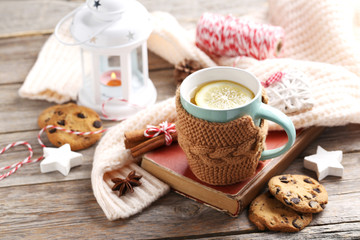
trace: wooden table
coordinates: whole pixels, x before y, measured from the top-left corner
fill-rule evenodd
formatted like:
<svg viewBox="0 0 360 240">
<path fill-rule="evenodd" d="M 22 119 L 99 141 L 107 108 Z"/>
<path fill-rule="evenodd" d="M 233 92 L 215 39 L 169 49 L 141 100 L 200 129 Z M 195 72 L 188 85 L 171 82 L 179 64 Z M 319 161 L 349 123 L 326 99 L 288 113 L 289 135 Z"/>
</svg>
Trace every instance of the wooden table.
<svg viewBox="0 0 360 240">
<path fill-rule="evenodd" d="M 285 172 L 296 174 L 305 174 L 316 178 L 314 172 L 303 169 L 303 156 L 314 154 L 318 144 L 328 150 L 344 150 L 343 164 L 345 168 L 344 178 L 328 177 L 322 181 L 329 194 L 329 203 L 323 212 L 315 215 L 311 224 L 298 234 L 287 234 L 258 231 L 254 225 L 248 220 L 246 211 L 236 219 L 172 192 L 157 201 L 141 213 L 124 220 L 108 221 L 95 199 L 91 187 L 90 174 L 92 166 L 92 159 L 95 147 L 81 151 L 85 158 L 85 163 L 81 166 L 73 169 L 66 178 L 58 172 L 44 174 L 40 173 L 39 163 L 28 164 L 19 169 L 16 173 L 0 182 L 0 239 L 156 239 L 160 238 L 187 239 L 203 238 L 210 239 L 248 239 L 329 238 L 360 238 L 360 125 L 350 125 L 340 127 L 326 128 L 322 135 L 303 152 Z M 54 104 L 44 101 L 23 99 L 18 96 L 17 92 L 34 63 L 41 48 L 59 19 L 82 2 L 65 0 L 51 1 L 20 0 L 14 1 L 0 0 L 0 9 L 0 144 L 1 148 L 12 142 L 21 140 L 30 142 L 34 149 L 34 157 L 42 156 L 42 150 L 35 138 L 38 132 L 37 119 L 40 111 Z M 245 1 L 221 0 L 217 1 L 163 0 L 141 0 L 149 11 L 160 10 L 171 12 L 186 28 L 193 26 L 203 12 L 208 11 L 241 15 L 250 10 L 265 9 L 265 0 Z M 176 87 L 173 77 L 173 66 L 150 52 L 149 60 L 151 77 L 158 91 L 158 102 L 173 95 Z M 27 156 L 26 147 L 18 147 L 0 156 L 0 166 L 6 166 L 21 160 Z M 107 122 L 106 127 L 116 123 Z"/>
</svg>

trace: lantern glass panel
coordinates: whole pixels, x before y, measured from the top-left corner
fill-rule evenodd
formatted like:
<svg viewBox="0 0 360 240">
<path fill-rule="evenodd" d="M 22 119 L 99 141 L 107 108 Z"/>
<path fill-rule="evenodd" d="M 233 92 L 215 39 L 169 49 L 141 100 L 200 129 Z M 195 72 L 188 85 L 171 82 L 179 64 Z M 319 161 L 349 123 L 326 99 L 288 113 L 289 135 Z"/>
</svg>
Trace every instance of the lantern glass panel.
<svg viewBox="0 0 360 240">
<path fill-rule="evenodd" d="M 121 74 L 121 67 L 120 56 L 115 56 L 101 55 L 99 56 L 100 72 L 100 79 L 99 79 L 101 87 L 101 95 L 106 99 L 112 97 L 117 97 L 121 98 L 122 96 L 122 82 L 123 80 Z"/>
<path fill-rule="evenodd" d="M 143 66 L 143 62 L 142 45 L 132 50 L 131 54 L 131 58 L 132 72 L 133 78 L 132 87 L 135 89 L 141 88 L 144 84 L 145 80 L 144 81 Z"/>
</svg>

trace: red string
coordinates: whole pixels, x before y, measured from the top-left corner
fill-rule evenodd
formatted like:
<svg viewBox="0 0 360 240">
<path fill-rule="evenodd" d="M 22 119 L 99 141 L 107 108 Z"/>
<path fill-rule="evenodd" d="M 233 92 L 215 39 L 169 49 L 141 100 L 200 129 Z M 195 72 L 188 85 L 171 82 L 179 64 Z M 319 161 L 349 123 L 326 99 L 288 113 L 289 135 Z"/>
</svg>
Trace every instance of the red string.
<svg viewBox="0 0 360 240">
<path fill-rule="evenodd" d="M 14 173 L 21 167 L 25 164 L 30 163 L 38 162 L 44 158 L 44 156 L 42 156 L 36 159 L 32 160 L 31 159 L 33 155 L 33 150 L 31 146 L 28 142 L 24 141 L 19 141 L 9 144 L 0 151 L 0 155 L 4 153 L 11 148 L 21 145 L 25 145 L 28 149 L 29 153 L 28 157 L 21 161 L 11 165 L 3 167 L 0 168 L 0 171 L 10 169 L 12 169 L 4 174 L 0 175 L 0 180 L 1 180 L 9 176 Z M 56 126 L 52 125 L 48 125 L 40 130 L 37 137 L 39 143 L 43 148 L 46 147 L 42 141 L 41 140 L 41 134 L 47 129 L 51 128 L 66 132 L 71 134 L 82 135 L 98 134 L 106 131 L 106 129 L 98 130 L 99 131 L 85 132 L 79 132 L 73 131 Z"/>
<path fill-rule="evenodd" d="M 167 123 L 167 121 L 164 122 L 159 124 L 159 127 L 148 125 L 146 130 L 144 132 L 144 136 L 150 138 L 156 137 L 162 133 L 164 133 L 165 137 L 165 141 L 167 146 L 171 145 L 171 144 L 173 140 L 171 134 L 176 132 L 175 125 L 174 123 Z M 149 133 L 152 132 L 154 133 Z"/>
</svg>

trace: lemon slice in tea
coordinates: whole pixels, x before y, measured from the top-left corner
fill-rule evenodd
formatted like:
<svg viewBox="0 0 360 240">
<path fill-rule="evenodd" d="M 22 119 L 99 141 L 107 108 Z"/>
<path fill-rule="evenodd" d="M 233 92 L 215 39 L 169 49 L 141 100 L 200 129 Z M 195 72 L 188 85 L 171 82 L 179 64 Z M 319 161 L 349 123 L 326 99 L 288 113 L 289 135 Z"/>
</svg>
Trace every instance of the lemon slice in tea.
<svg viewBox="0 0 360 240">
<path fill-rule="evenodd" d="M 213 109 L 229 109 L 238 107 L 247 103 L 251 101 L 254 97 L 253 92 L 244 86 L 240 84 L 233 82 L 225 80 L 221 80 L 219 81 L 215 81 L 208 83 L 203 86 L 196 92 L 194 100 L 196 105 L 200 107 L 208 108 Z"/>
</svg>

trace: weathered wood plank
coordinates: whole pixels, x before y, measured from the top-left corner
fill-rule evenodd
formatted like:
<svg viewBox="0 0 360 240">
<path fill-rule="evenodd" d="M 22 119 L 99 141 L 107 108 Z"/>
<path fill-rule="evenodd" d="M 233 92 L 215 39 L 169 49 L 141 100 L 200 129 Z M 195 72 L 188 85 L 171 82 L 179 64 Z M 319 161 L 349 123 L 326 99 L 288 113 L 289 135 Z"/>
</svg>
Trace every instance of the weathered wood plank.
<svg viewBox="0 0 360 240">
<path fill-rule="evenodd" d="M 139 0 L 148 10 L 149 12 L 156 11 L 165 11 L 171 13 L 186 29 L 193 28 L 196 24 L 201 15 L 205 12 L 215 12 L 219 14 L 232 14 L 238 16 L 249 14 L 251 12 L 262 10 L 267 6 L 265 0 L 242 0 L 238 1 L 226 0 L 219 1 L 221 0 L 212 1 L 202 0 L 194 1 L 190 0 L 176 1 L 168 1 L 160 0 L 156 1 L 152 0 Z"/>
<path fill-rule="evenodd" d="M 15 38 L 0 39 L 0 84 L 17 83 L 22 83 L 31 69 L 34 64 L 43 45 L 49 37 L 46 35 L 39 35 L 39 36 Z M 164 69 L 168 69 L 173 67 L 173 66 L 155 54 L 149 51 L 149 71 Z M 79 59 L 76 61 L 80 61 Z"/>
<path fill-rule="evenodd" d="M 37 118 L 40 113 L 46 108 L 54 104 L 44 101 L 32 100 L 24 99 L 19 97 L 17 92 L 21 84 L 12 84 L 10 85 L 2 85 L 0 89 L 0 102 L 2 103 L 0 109 L 1 114 L 0 115 L 0 133 L 19 131 L 24 131 L 38 129 L 37 124 Z"/>
<path fill-rule="evenodd" d="M 0 182 L 4 184 L 0 191 L 7 191 L 11 189 L 5 185 L 27 185 L 18 187 L 12 186 L 11 191 L 15 193 L 22 193 L 21 197 L 17 197 L 5 195 L 4 199 L 17 199 L 23 204 L 22 198 L 34 203 L 26 205 L 29 209 L 33 209 L 32 214 L 37 213 L 40 205 L 42 209 L 41 213 L 36 222 L 36 229 L 31 224 L 33 218 L 26 220 L 29 216 L 25 217 L 19 215 L 26 213 L 26 209 L 22 208 L 17 205 L 13 208 L 18 210 L 10 213 L 4 212 L 5 215 L 16 215 L 23 225 L 20 232 L 7 227 L 7 233 L 20 234 L 26 232 L 35 237 L 45 236 L 44 234 L 51 234 L 55 236 L 60 236 L 63 229 L 70 229 L 75 227 L 80 233 L 73 234 L 78 237 L 86 226 L 90 227 L 100 234 L 104 231 L 114 237 L 119 233 L 118 226 L 123 226 L 121 233 L 124 237 L 138 237 L 143 239 L 152 237 L 179 236 L 178 229 L 179 225 L 182 229 L 188 229 L 182 236 L 199 236 L 211 234 L 219 234 L 236 232 L 240 233 L 252 231 L 257 231 L 247 219 L 245 212 L 239 218 L 233 219 L 212 209 L 177 195 L 170 194 L 157 202 L 149 209 L 129 220 L 122 220 L 111 223 L 104 221 L 104 217 L 96 202 L 92 199 L 91 206 L 78 207 L 79 202 L 67 198 L 93 199 L 91 191 L 86 180 L 65 182 L 76 178 L 88 178 L 91 170 L 91 154 L 86 156 L 87 162 L 83 165 L 72 170 L 67 179 L 58 173 L 46 174 L 40 174 L 37 163 L 27 165 L 22 168 L 14 175 Z M 344 206 L 344 194 L 349 202 L 355 202 L 359 196 L 358 186 L 360 182 L 357 169 L 360 165 L 359 158 L 359 153 L 349 153 L 344 156 L 345 175 L 343 179 L 333 177 L 327 178 L 323 182 L 329 193 L 329 204 L 321 216 L 314 219 L 312 226 L 335 223 L 358 221 L 359 213 L 352 210 L 353 205 Z M 48 202 L 48 191 L 42 188 L 44 185 L 58 193 L 57 197 L 66 198 L 66 205 L 60 210 Z M 302 168 L 302 159 L 298 158 L 285 172 L 295 174 L 306 174 L 311 176 L 312 172 Z M 32 133 L 27 132 L 24 140 L 29 140 L 35 147 L 35 156 L 39 153 L 40 147 L 36 145 L 36 140 L 31 138 Z M 151 235 L 133 235 L 135 230 L 129 226 L 139 226 L 140 223 L 143 230 L 141 234 L 151 231 Z M 162 226 L 157 228 L 152 217 L 156 215 L 160 219 L 172 220 L 166 223 L 155 221 Z M 8 139 L 15 139 L 24 133 L 6 134 L 1 140 Z M 19 156 L 18 151 L 13 154 L 7 155 L 7 159 L 4 164 Z M 29 184 L 60 181 L 56 183 L 29 186 Z M 213 219 L 209 221 L 199 223 L 200 219 Z M 55 216 L 61 219 L 48 219 L 47 216 Z M 89 191 L 86 196 L 82 196 L 82 191 Z M 76 190 L 67 190 L 68 186 L 72 189 L 77 184 Z M 88 209 L 92 210 L 90 216 L 83 216 L 89 213 Z M 211 226 L 219 226 L 215 232 Z M 30 196 L 22 192 L 31 192 Z M 27 190 L 27 186 L 31 187 L 31 191 Z M 34 198 L 45 199 L 40 201 Z M 63 186 L 59 191 L 58 186 Z M 0 215 L 0 226 L 2 225 Z M 355 206 L 358 210 L 360 206 Z"/>
<path fill-rule="evenodd" d="M 233 218 L 171 192 L 140 213 L 128 219 L 108 222 L 92 194 L 90 176 L 94 147 L 83 151 L 85 158 L 84 164 L 71 170 L 67 178 L 58 173 L 40 174 L 39 163 L 24 165 L 17 173 L 0 182 L 0 225 L 1 239 L 46 239 L 50 238 L 111 239 L 192 238 L 235 239 L 266 239 L 343 238 L 358 239 L 360 235 L 360 191 L 358 187 L 360 180 L 358 172 L 360 165 L 360 125 L 349 125 L 344 127 L 329 128 L 295 160 L 285 173 L 304 174 L 315 177 L 315 173 L 303 168 L 302 163 L 303 156 L 314 154 L 318 144 L 328 150 L 341 150 L 345 151 L 343 163 L 346 175 L 342 178 L 328 177 L 321 181 L 325 186 L 329 194 L 329 203 L 325 211 L 315 216 L 313 222 L 298 234 L 286 234 L 266 232 L 260 232 L 249 222 L 246 211 L 237 218 Z M 37 57 L 38 52 L 48 36 L 38 36 L 0 39 L 0 135 L 0 148 L 13 141 L 28 140 L 34 148 L 34 157 L 40 156 L 42 151 L 36 140 L 38 129 L 36 122 L 38 114 L 52 103 L 22 99 L 17 96 L 17 91 Z M 46 32 L 51 32 L 57 21 L 79 3 L 78 1 L 64 1 L 9 0 L 0 2 L 0 36 L 19 35 Z M 245 14 L 252 10 L 259 10 L 264 0 L 220 1 L 188 1 L 140 0 L 150 11 L 161 10 L 170 12 L 187 28 L 192 28 L 203 11 L 212 11 L 225 14 L 231 12 L 237 15 Z M 150 76 L 158 90 L 158 102 L 173 95 L 176 87 L 172 76 L 173 66 L 150 52 L 149 57 Z M 0 156 L 0 167 L 24 159 L 27 154 L 23 147 L 19 147 Z M 115 123 L 106 122 L 107 126 Z"/>
<path fill-rule="evenodd" d="M 148 51 L 148 58 L 149 70 L 150 72 L 153 71 L 159 70 L 170 69 L 174 68 L 174 66 L 165 60 L 154 53 L 150 51 Z"/>
<path fill-rule="evenodd" d="M 0 37 L 4 37 L 24 35 L 31 33 L 36 33 L 37 31 L 44 32 L 51 32 L 54 28 L 59 20 L 67 13 L 71 11 L 81 4 L 80 2 L 51 1 L 50 1 L 0 1 L 0 14 L 1 18 L 0 33 Z"/>
<path fill-rule="evenodd" d="M 297 233 L 275 233 L 266 231 L 262 233 L 247 233 L 239 235 L 225 236 L 208 238 L 209 240 L 222 239 L 220 240 L 237 239 L 250 239 L 254 240 L 271 239 L 285 240 L 292 239 L 360 239 L 360 222 L 354 222 L 352 223 L 343 223 L 327 225 L 313 226 L 309 226 Z"/>
<path fill-rule="evenodd" d="M 68 231 L 70 235 L 65 235 L 72 238 L 82 237 L 86 229 L 91 229 L 91 237 L 98 238 L 105 234 L 109 238 L 115 238 L 121 235 L 121 239 L 144 239 L 168 237 L 184 237 L 188 236 L 192 238 L 223 234 L 221 235 L 251 233 L 257 233 L 255 226 L 250 223 L 245 212 L 237 218 L 233 218 L 175 194 L 171 193 L 162 198 L 141 213 L 125 220 L 120 220 L 112 222 L 106 221 L 104 215 L 93 197 L 89 180 L 74 181 L 23 186 L 8 188 L 0 188 L 2 213 L 0 217 L 0 231 L 6 236 L 11 236 L 16 239 L 26 233 L 28 238 L 39 238 L 47 236 L 51 236 L 56 239 L 64 235 L 64 231 Z M 328 205 L 324 212 L 315 215 L 310 227 L 304 229 L 303 234 L 314 231 L 318 234 L 330 224 L 340 224 L 360 222 L 360 202 L 356 201 L 360 196 L 360 192 L 345 195 L 350 204 L 344 204 L 343 196 L 335 195 L 330 196 Z M 275 238 L 284 234 L 265 233 L 266 235 Z M 316 231 L 318 227 L 322 230 Z"/>
<path fill-rule="evenodd" d="M 166 70 L 152 71 L 148 74 L 150 78 L 153 82 L 157 90 L 157 102 L 167 99 L 171 97 L 175 96 L 176 87 L 176 83 L 174 79 L 173 70 L 174 69 L 164 69 Z"/>
<path fill-rule="evenodd" d="M 359 151 L 359 146 L 358 142 L 360 141 L 360 124 L 350 124 L 345 126 L 331 127 L 326 128 L 318 138 L 308 147 L 302 152 L 300 156 L 305 156 L 315 154 L 318 144 L 328 151 L 341 150 L 346 153 Z"/>
<path fill-rule="evenodd" d="M 318 138 L 314 143 L 315 144 L 314 149 L 309 148 L 308 147 L 304 153 L 308 155 L 315 154 L 316 150 L 318 144 L 328 151 L 342 150 L 344 152 L 354 152 L 359 150 L 360 132 L 360 124 L 350 124 L 346 126 L 331 127 L 325 129 L 325 130 Z"/>
<path fill-rule="evenodd" d="M 53 1 L 20 0 L 16 1 L 1 1 L 0 14 L 1 18 L 0 31 L 0 37 L 6 37 L 36 34 L 37 31 L 42 34 L 45 32 L 51 32 L 61 18 L 81 4 L 84 1 Z M 203 12 L 210 11 L 225 14 L 233 13 L 235 15 L 243 15 L 264 8 L 266 0 L 243 0 L 239 1 L 227 0 L 208 1 L 204 0 L 195 1 L 189 0 L 176 0 L 171 1 L 157 0 L 139 0 L 150 12 L 155 11 L 166 11 L 172 13 L 184 27 L 189 28 L 193 27 Z"/>
<path fill-rule="evenodd" d="M 95 147 L 94 146 L 86 150 L 80 152 L 84 154 L 85 160 L 84 165 L 75 169 L 76 174 L 70 174 L 67 178 L 63 179 L 59 173 L 48 174 L 44 176 L 40 175 L 38 163 L 28 164 L 18 170 L 18 173 L 3 181 L 0 181 L 0 187 L 7 186 L 39 183 L 55 181 L 69 180 L 89 177 L 92 162 L 92 158 Z M 357 171 L 360 166 L 360 151 L 344 154 L 344 159 L 343 161 L 345 178 L 331 177 L 325 178 L 322 182 L 328 188 L 329 193 L 340 194 L 337 189 L 339 187 L 343 190 L 345 194 L 352 192 L 357 188 L 356 183 L 360 182 L 360 178 Z M 0 139 L 0 147 L 3 147 L 12 142 L 19 141 L 28 141 L 32 146 L 34 150 L 34 159 L 42 155 L 42 150 L 38 143 L 36 138 L 38 131 L 38 128 L 34 120 L 34 126 L 37 130 L 7 133 L 3 133 Z M 10 165 L 23 159 L 27 156 L 26 148 L 18 146 L 1 157 L 1 166 L 5 166 Z M 315 172 L 308 170 L 303 167 L 303 156 L 300 156 L 286 171 L 287 173 L 296 174 L 304 174 L 316 178 Z M 315 151 L 317 143 L 323 146 L 326 146 L 326 141 L 318 141 L 307 148 Z M 42 139 L 47 146 L 51 146 L 51 144 L 47 141 L 46 134 L 43 134 Z M 118 123 L 114 122 L 105 121 L 105 128 Z M 338 149 L 347 146 L 347 142 L 339 141 L 344 143 L 344 145 L 338 144 Z M 306 155 L 315 153 L 309 150 L 305 150 Z M 345 127 L 341 128 L 337 128 L 340 132 L 344 132 Z M 359 140 L 353 139 L 355 143 Z"/>
<path fill-rule="evenodd" d="M 17 83 L 22 83 L 31 69 L 34 64 L 40 50 L 42 46 L 45 42 L 49 36 L 44 36 L 39 36 L 19 38 L 0 39 L 0 84 Z"/>
<path fill-rule="evenodd" d="M 25 164 L 12 175 L 0 181 L 0 188 L 4 187 L 44 183 L 68 181 L 76 179 L 89 179 L 91 172 L 94 152 L 96 145 L 94 145 L 86 150 L 77 151 L 82 154 L 84 159 L 81 166 L 75 167 L 71 170 L 68 176 L 63 176 L 60 172 L 55 172 L 43 174 L 40 171 L 40 162 Z M 2 138 L 0 142 L 0 146 L 1 148 L 15 141 L 27 141 L 33 147 L 33 155 L 32 160 L 37 159 L 43 155 L 43 151 L 42 148 L 37 141 L 37 137 L 38 131 L 29 131 L 25 132 L 19 132 L 6 134 L 2 134 Z M 1 166 L 8 166 L 21 161 L 26 158 L 29 154 L 26 146 L 17 146 L 17 147 L 10 149 L 1 156 Z M 44 132 L 42 139 L 45 145 L 49 147 L 53 147 L 47 139 L 46 135 Z M 10 170 L 1 171 L 2 174 Z"/>
<path fill-rule="evenodd" d="M 37 118 L 42 111 L 48 107 L 55 104 L 46 101 L 25 99 L 18 96 L 18 90 L 22 84 L 5 84 L 0 87 L 0 102 L 2 103 L 0 106 L 0 111 L 7 114 L 0 114 L 0 133 L 19 131 L 24 131 L 37 129 Z M 162 101 L 175 94 L 176 85 L 173 79 L 173 70 L 171 69 L 150 72 L 150 76 L 158 92 L 158 96 L 157 101 Z"/>
<path fill-rule="evenodd" d="M 324 179 L 320 181 L 325 187 L 329 195 L 344 195 L 355 192 L 359 191 L 358 185 L 360 182 L 360 178 L 358 169 L 360 168 L 360 152 L 355 152 L 357 153 L 352 153 L 344 154 L 342 164 L 344 167 L 344 176 L 342 177 L 329 176 Z M 298 158 L 283 172 L 290 174 L 297 174 L 306 175 L 311 177 L 317 179 L 316 173 L 303 167 L 303 158 Z"/>
</svg>

